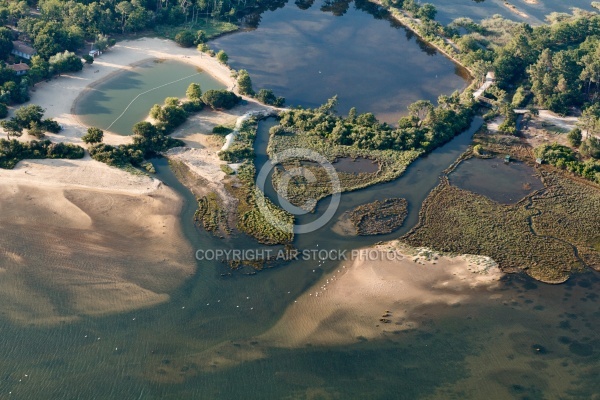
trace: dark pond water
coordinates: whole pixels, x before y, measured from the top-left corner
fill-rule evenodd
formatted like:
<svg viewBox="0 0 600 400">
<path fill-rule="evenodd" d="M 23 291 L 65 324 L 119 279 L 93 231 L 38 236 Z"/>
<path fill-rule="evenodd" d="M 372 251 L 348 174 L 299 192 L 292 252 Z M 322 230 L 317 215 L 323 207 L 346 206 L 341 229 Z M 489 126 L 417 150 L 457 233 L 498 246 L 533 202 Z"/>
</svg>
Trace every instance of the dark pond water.
<svg viewBox="0 0 600 400">
<path fill-rule="evenodd" d="M 85 125 L 96 127 L 122 135 L 131 135 L 134 124 L 145 119 L 148 115 L 151 107 L 155 104 L 163 104 L 165 97 L 185 97 L 185 92 L 190 83 L 199 83 L 203 91 L 211 89 L 224 89 L 224 85 L 192 65 L 171 60 L 167 60 L 160 62 L 150 61 L 137 66 L 130 70 L 120 72 L 91 88 L 78 99 L 75 106 L 75 112 Z"/>
<path fill-rule="evenodd" d="M 541 181 L 536 175 L 535 169 L 524 163 L 512 161 L 507 164 L 501 158 L 487 159 L 471 158 L 461 163 L 449 176 L 450 183 L 463 189 L 471 191 L 485 196 L 497 202 L 507 204 L 515 203 L 531 193 L 544 187 Z"/>
<path fill-rule="evenodd" d="M 387 20 L 376 18 L 366 10 L 373 7 L 364 2 L 339 3 L 315 2 L 306 10 L 299 8 L 301 4 L 287 3 L 283 8 L 263 13 L 257 29 L 225 36 L 212 42 L 212 48 L 225 50 L 234 69 L 248 69 L 256 91 L 261 88 L 272 88 L 277 95 L 284 96 L 288 105 L 318 106 L 334 95 L 339 95 L 338 112 L 345 114 L 354 105 L 359 112 L 373 112 L 380 120 L 390 123 L 396 123 L 409 104 L 420 99 L 436 100 L 440 94 L 449 94 L 466 86 L 467 73 L 434 49 L 425 45 L 402 27 Z M 341 10 L 331 11 L 331 4 L 342 4 Z"/>
<path fill-rule="evenodd" d="M 366 158 L 357 158 L 355 159 L 347 157 L 345 158 L 340 158 L 332 164 L 335 169 L 339 172 L 358 173 L 373 173 L 378 171 L 379 167 L 378 163 Z"/>
</svg>

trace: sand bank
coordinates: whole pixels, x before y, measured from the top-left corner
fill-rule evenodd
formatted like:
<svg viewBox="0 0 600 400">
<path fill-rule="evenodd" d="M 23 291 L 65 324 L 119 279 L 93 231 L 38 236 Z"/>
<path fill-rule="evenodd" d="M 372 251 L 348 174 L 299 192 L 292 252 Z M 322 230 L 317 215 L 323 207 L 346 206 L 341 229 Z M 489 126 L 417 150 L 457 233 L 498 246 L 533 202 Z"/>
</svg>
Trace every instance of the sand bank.
<svg viewBox="0 0 600 400">
<path fill-rule="evenodd" d="M 441 255 L 426 249 L 415 249 L 397 242 L 390 242 L 374 247 L 369 259 L 378 259 L 382 261 L 357 260 L 340 265 L 336 270 L 325 276 L 292 303 L 275 325 L 264 333 L 254 338 L 223 343 L 200 353 L 172 361 L 167 369 L 162 365 L 150 365 L 149 371 L 161 370 L 161 375 L 153 375 L 149 378 L 162 382 L 183 379 L 178 372 L 185 364 L 194 363 L 198 371 L 214 371 L 268 357 L 271 347 L 292 348 L 311 346 L 328 346 L 345 345 L 368 340 L 393 339 L 399 331 L 418 329 L 421 321 L 439 317 L 455 312 L 454 307 L 482 301 L 486 299 L 501 299 L 501 293 L 495 290 L 503 274 L 494 261 L 487 257 L 466 255 L 454 256 Z M 380 319 L 390 320 L 383 323 Z"/>
<path fill-rule="evenodd" d="M 416 314 L 419 308 L 430 305 L 444 305 L 451 306 L 472 300 L 483 293 L 489 295 L 485 290 L 494 288 L 502 274 L 493 260 L 485 257 L 469 256 L 445 256 L 425 250 L 415 250 L 395 242 L 376 246 L 377 253 L 379 261 L 356 260 L 342 265 L 334 272 L 326 276 L 291 305 L 277 324 L 257 340 L 281 347 L 295 347 L 307 345 L 331 345 L 352 343 L 360 340 L 382 338 L 395 331 L 418 328 L 419 324 Z"/>
<path fill-rule="evenodd" d="M 96 188 L 92 187 L 90 181 L 82 182 L 80 174 L 70 175 L 71 171 L 87 170 L 85 166 L 51 165 L 46 161 L 39 163 L 37 169 L 30 168 L 33 162 L 22 162 L 15 171 L 0 171 L 0 267 L 0 298 L 3 316 L 15 322 L 26 324 L 53 324 L 73 320 L 83 315 L 99 315 L 132 310 L 157 304 L 169 300 L 168 293 L 183 283 L 185 279 L 195 271 L 193 253 L 182 234 L 178 216 L 182 202 L 172 190 L 161 185 L 156 187 L 150 178 L 137 177 L 116 169 L 101 177 Z M 41 172 L 56 176 L 49 181 L 55 185 L 44 184 Z M 64 171 L 66 181 L 73 180 L 74 185 L 58 184 Z M 41 175 L 32 175 L 33 181 L 27 182 L 28 174 L 23 173 L 30 169 Z M 110 185 L 110 177 L 116 177 L 114 185 Z M 7 172 L 13 173 L 8 179 L 4 176 Z"/>
</svg>

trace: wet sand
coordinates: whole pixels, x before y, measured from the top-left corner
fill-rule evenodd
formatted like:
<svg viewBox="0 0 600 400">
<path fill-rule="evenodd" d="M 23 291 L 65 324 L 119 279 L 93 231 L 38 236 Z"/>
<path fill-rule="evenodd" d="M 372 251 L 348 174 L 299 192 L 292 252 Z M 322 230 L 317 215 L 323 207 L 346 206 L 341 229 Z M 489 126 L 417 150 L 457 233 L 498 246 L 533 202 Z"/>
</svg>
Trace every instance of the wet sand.
<svg viewBox="0 0 600 400">
<path fill-rule="evenodd" d="M 280 347 L 296 347 L 308 345 L 335 345 L 352 343 L 367 339 L 381 338 L 391 332 L 417 328 L 419 324 L 411 318 L 414 311 L 424 305 L 440 305 L 451 306 L 470 301 L 481 295 L 491 295 L 488 291 L 496 286 L 502 274 L 494 261 L 486 257 L 468 256 L 444 256 L 425 250 L 412 249 L 393 241 L 376 247 L 376 251 L 369 255 L 369 260 L 359 259 L 342 265 L 297 299 L 273 328 L 258 339 Z"/>
<path fill-rule="evenodd" d="M 195 269 L 193 253 L 181 232 L 178 214 L 182 204 L 178 196 L 171 190 L 146 177 L 120 177 L 116 182 L 129 180 L 130 188 L 116 186 L 113 190 L 91 185 L 76 185 L 58 184 L 56 179 L 45 186 L 36 181 L 28 181 L 24 171 L 33 164 L 25 161 L 15 171 L 0 171 L 12 173 L 9 180 L 0 175 L 0 274 L 0 301 L 3 305 L 2 314 L 10 320 L 21 324 L 54 324 L 74 320 L 84 315 L 100 315 L 127 311 L 158 304 L 169 300 L 169 292 L 177 288 Z M 50 166 L 42 162 L 35 171 L 48 170 L 59 176 L 70 169 L 67 165 Z M 112 168 L 111 173 L 116 176 L 128 173 Z"/>
</svg>

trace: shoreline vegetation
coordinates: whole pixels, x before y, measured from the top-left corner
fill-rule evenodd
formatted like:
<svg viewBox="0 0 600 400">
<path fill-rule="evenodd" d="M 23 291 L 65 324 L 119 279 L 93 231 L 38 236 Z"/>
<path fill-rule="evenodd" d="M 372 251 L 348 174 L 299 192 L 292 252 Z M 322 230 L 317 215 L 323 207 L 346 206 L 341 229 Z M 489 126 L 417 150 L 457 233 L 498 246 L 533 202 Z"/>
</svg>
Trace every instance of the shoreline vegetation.
<svg viewBox="0 0 600 400">
<path fill-rule="evenodd" d="M 409 106 L 409 115 L 400 119 L 397 128 L 379 122 L 371 112 L 358 115 L 353 108 L 347 117 L 338 116 L 335 112 L 336 96 L 317 109 L 290 109 L 280 113 L 279 125 L 271 128 L 269 145 L 267 151 L 274 164 L 278 167 L 273 175 L 273 186 L 293 204 L 311 211 L 319 200 L 333 194 L 334 188 L 324 168 L 318 165 L 304 164 L 305 168 L 318 178 L 314 182 L 304 179 L 287 179 L 286 171 L 304 162 L 301 156 L 296 159 L 291 159 L 280 166 L 276 156 L 289 149 L 298 148 L 313 150 L 324 156 L 331 163 L 340 158 L 364 158 L 376 161 L 379 165 L 379 171 L 372 173 L 350 173 L 338 171 L 341 192 L 356 190 L 398 178 L 415 159 L 446 143 L 469 126 L 473 113 L 474 103 L 470 94 L 462 95 L 456 92 L 449 96 L 440 95 L 437 107 L 428 101 L 417 101 Z M 281 182 L 288 182 L 285 193 L 281 193 Z"/>
<path fill-rule="evenodd" d="M 370 2 L 379 6 L 388 11 L 393 18 L 403 26 L 408 29 L 426 43 L 435 48 L 451 60 L 469 72 L 471 78 L 475 78 L 475 74 L 461 59 L 456 44 L 446 37 L 438 34 L 429 34 L 422 32 L 422 23 L 418 18 L 412 17 L 405 11 L 392 5 L 389 0 L 367 0 Z M 471 83 L 465 90 L 477 83 L 475 79 Z"/>
<path fill-rule="evenodd" d="M 489 157 L 499 157 L 507 153 L 512 158 L 535 167 L 546 188 L 529 195 L 512 205 L 503 205 L 495 202 L 482 195 L 457 188 L 449 183 L 447 175 L 464 160 L 477 155 L 472 148 L 447 170 L 439 186 L 435 188 L 425 201 L 421 209 L 419 223 L 401 239 L 412 245 L 427 246 L 446 252 L 484 254 L 494 259 L 504 272 L 522 271 L 535 279 L 548 283 L 563 283 L 574 273 L 583 272 L 587 267 L 600 270 L 600 237 L 596 229 L 600 224 L 600 218 L 594 210 L 600 209 L 600 188 L 594 184 L 569 177 L 551 166 L 536 164 L 531 147 L 519 139 L 479 132 L 474 139 L 475 146 Z"/>
<path fill-rule="evenodd" d="M 253 147 L 258 125 L 258 117 L 247 114 L 238 119 L 232 141 L 227 143 L 227 148 L 218 154 L 221 159 L 236 165 L 236 174 L 228 176 L 224 179 L 225 189 L 237 199 L 236 218 L 236 226 L 238 230 L 254 238 L 260 243 L 269 245 L 284 244 L 291 244 L 294 236 L 292 230 L 293 216 L 270 201 L 258 188 L 256 184 L 256 169 L 254 163 L 255 152 Z M 261 210 L 261 206 L 266 207 L 278 222 L 282 223 L 283 227 L 272 224 Z"/>
<path fill-rule="evenodd" d="M 289 110 L 282 113 L 283 131 L 274 133 L 268 152 L 280 151 L 291 143 L 288 137 L 285 143 L 276 141 L 292 134 L 305 145 L 318 150 L 324 149 L 317 142 L 326 139 L 337 150 L 329 154 L 331 161 L 339 157 L 364 157 L 376 160 L 381 168 L 376 174 L 362 176 L 348 174 L 344 190 L 352 190 L 397 178 L 415 158 L 444 143 L 462 130 L 474 107 L 469 87 L 461 95 L 441 96 L 439 108 L 421 101 L 410 111 L 411 115 L 400 121 L 398 131 L 377 122 L 369 113 L 347 119 L 335 117 L 326 110 Z M 60 142 L 79 142 L 84 127 L 63 103 L 68 102 L 73 92 L 77 93 L 100 79 L 107 79 L 110 73 L 118 72 L 130 65 L 148 58 L 148 54 L 158 58 L 170 58 L 192 63 L 233 88 L 236 82 L 229 68 L 212 57 L 204 57 L 195 49 L 175 48 L 173 44 L 155 39 L 120 42 L 106 54 L 106 61 L 101 58 L 93 62 L 99 72 L 95 77 L 87 65 L 78 76 L 63 75 L 47 83 L 40 84 L 33 96 L 36 103 L 40 104 L 65 127 L 64 131 L 49 137 Z M 215 195 L 223 197 L 226 192 L 235 193 L 237 212 L 236 225 L 239 230 L 257 238 L 262 244 L 292 243 L 293 235 L 275 229 L 268 224 L 257 210 L 254 186 L 255 171 L 249 154 L 237 154 L 230 161 L 239 156 L 243 164 L 237 167 L 237 173 L 226 178 L 226 189 Z M 435 32 L 445 29 L 432 21 L 431 15 L 422 14 L 419 20 L 391 6 L 391 14 L 420 37 L 469 71 L 474 78 L 473 84 L 493 67 L 497 70 L 502 66 L 490 56 L 488 46 L 466 46 L 463 42 L 457 43 Z M 223 210 L 217 207 L 214 193 L 199 197 L 200 206 L 199 223 L 222 234 L 230 231 L 224 227 Z M 570 270 L 547 272 L 529 268 L 528 273 L 559 282 L 571 271 L 580 270 L 579 261 L 566 260 Z M 295 203 L 302 204 L 306 193 L 317 199 L 331 194 L 327 188 L 318 187 L 305 190 L 307 186 L 297 185 Z M 297 126 L 299 121 L 294 120 L 294 114 L 312 113 L 313 122 L 325 122 L 325 126 Z M 133 139 L 107 133 L 105 139 L 110 146 L 128 144 Z M 268 207 L 289 224 L 292 217 L 268 202 Z M 226 174 L 222 172 L 208 177 L 212 184 L 220 187 Z M 585 254 L 587 266 L 594 264 L 593 251 L 583 247 L 577 251 Z M 534 218 L 521 209 L 515 218 Z M 275 187 L 283 174 L 275 173 Z M 492 207 L 484 201 L 480 201 L 483 209 Z M 569 243 L 561 242 L 567 250 L 573 251 Z M 220 170 L 223 163 L 211 163 Z M 469 248 L 481 251 L 480 244 Z M 193 168 L 192 172 L 197 175 L 200 168 Z M 177 153 L 186 162 L 184 153 L 192 152 Z M 581 244 L 581 237 L 577 237 L 577 243 Z M 513 263 L 516 269 L 523 266 Z M 115 59 L 115 54 L 120 54 L 120 59 Z M 47 86 L 57 90 L 47 91 Z M 591 248 L 597 248 L 597 244 L 591 244 Z M 136 56 L 145 58 L 136 60 Z"/>
</svg>

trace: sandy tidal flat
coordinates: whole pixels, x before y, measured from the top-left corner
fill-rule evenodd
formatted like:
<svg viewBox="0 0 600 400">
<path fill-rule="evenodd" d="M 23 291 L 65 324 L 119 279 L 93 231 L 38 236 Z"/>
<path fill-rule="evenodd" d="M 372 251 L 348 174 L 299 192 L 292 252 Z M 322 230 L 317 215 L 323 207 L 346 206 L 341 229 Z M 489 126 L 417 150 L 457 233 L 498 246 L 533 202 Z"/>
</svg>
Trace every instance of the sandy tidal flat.
<svg viewBox="0 0 600 400">
<path fill-rule="evenodd" d="M 377 260 L 356 260 L 342 265 L 297 299 L 273 328 L 259 338 L 263 341 L 279 347 L 295 347 L 307 345 L 326 345 L 347 344 L 366 339 L 375 339 L 395 331 L 418 328 L 418 322 L 412 318 L 421 306 L 442 305 L 450 306 L 471 301 L 482 295 L 489 296 L 502 275 L 495 262 L 489 258 L 472 256 L 444 256 L 425 250 L 412 249 L 393 242 L 375 247 L 379 255 Z"/>
<path fill-rule="evenodd" d="M 76 319 L 83 315 L 101 315 L 152 306 L 167 301 L 171 292 L 196 270 L 192 251 L 182 234 L 178 215 L 181 208 L 181 200 L 173 191 L 148 177 L 138 176 L 91 161 L 78 161 L 45 160 L 34 162 L 21 162 L 15 171 L 0 170 L 0 297 L 2 315 L 12 321 L 25 324 L 53 324 Z M 54 165 L 58 162 L 88 163 L 84 166 Z M 73 184 L 60 182 L 64 173 Z M 112 188 L 104 187 L 112 181 Z"/>
</svg>

